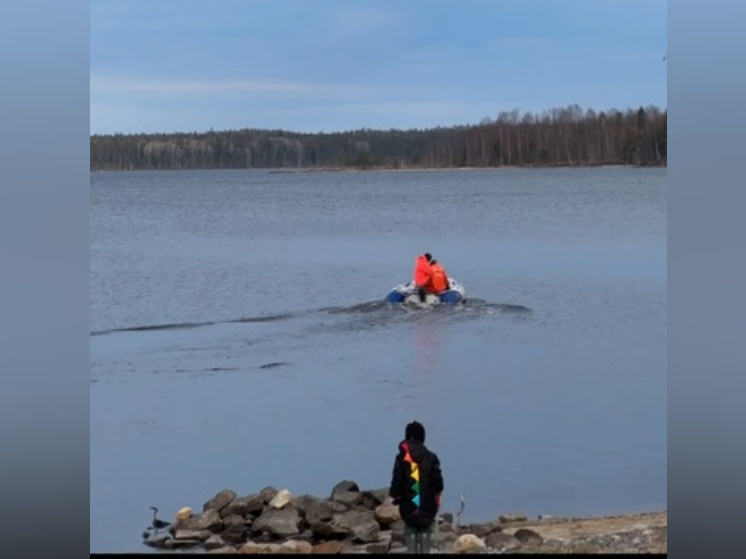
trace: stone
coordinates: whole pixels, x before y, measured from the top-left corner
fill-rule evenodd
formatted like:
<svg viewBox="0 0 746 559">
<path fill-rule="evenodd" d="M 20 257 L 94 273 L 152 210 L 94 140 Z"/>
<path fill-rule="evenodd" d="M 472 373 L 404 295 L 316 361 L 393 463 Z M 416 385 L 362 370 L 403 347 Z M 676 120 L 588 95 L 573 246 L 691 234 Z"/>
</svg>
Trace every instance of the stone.
<svg viewBox="0 0 746 559">
<path fill-rule="evenodd" d="M 452 545 L 452 551 L 455 553 L 480 553 L 487 550 L 487 546 L 484 540 L 472 534 L 465 534 L 457 538 Z"/>
<path fill-rule="evenodd" d="M 224 529 L 228 529 L 232 526 L 240 525 L 241 526 L 246 526 L 248 522 L 245 517 L 233 514 L 222 518 L 223 524 Z"/>
<path fill-rule="evenodd" d="M 527 516 L 522 513 L 508 513 L 499 516 L 499 521 L 503 523 L 520 522 L 527 521 Z"/>
<path fill-rule="evenodd" d="M 275 496 L 278 492 L 278 490 L 272 486 L 268 486 L 263 489 L 259 493 L 263 500 L 264 504 L 268 504 Z"/>
<path fill-rule="evenodd" d="M 454 528 L 451 523 L 446 522 L 444 522 L 438 525 L 438 531 L 443 532 L 454 532 Z"/>
<path fill-rule="evenodd" d="M 192 509 L 189 507 L 184 507 L 179 510 L 175 516 L 174 524 L 191 517 L 193 513 Z"/>
<path fill-rule="evenodd" d="M 220 531 L 223 527 L 222 519 L 217 511 L 212 509 L 200 514 L 193 514 L 186 518 L 175 523 L 174 530 L 193 530 L 197 531 L 202 530 L 208 530 L 214 532 Z"/>
<path fill-rule="evenodd" d="M 237 497 L 236 493 L 230 490 L 223 490 L 203 505 L 203 512 L 210 510 L 214 510 L 219 512 L 229 504 Z"/>
<path fill-rule="evenodd" d="M 253 542 L 248 542 L 242 546 L 237 551 L 242 554 L 263 554 L 265 551 L 264 546 L 259 545 Z"/>
<path fill-rule="evenodd" d="M 449 513 L 445 513 L 441 515 L 442 522 L 446 523 L 453 524 L 453 514 Z"/>
<path fill-rule="evenodd" d="M 292 507 L 286 507 L 282 509 L 271 509 L 266 511 L 253 522 L 252 527 L 252 531 L 257 532 L 259 531 L 268 532 L 274 536 L 284 538 L 297 535 L 301 533 L 302 520 L 296 509 Z"/>
<path fill-rule="evenodd" d="M 381 504 L 375 508 L 375 519 L 383 529 L 390 526 L 395 522 L 401 519 L 401 518 L 398 506 L 391 504 Z"/>
<path fill-rule="evenodd" d="M 356 482 L 348 480 L 344 480 L 336 484 L 332 490 L 330 498 L 333 500 L 335 493 L 340 492 L 360 492 L 359 486 Z"/>
<path fill-rule="evenodd" d="M 208 550 L 218 549 L 227 545 L 223 538 L 220 535 L 214 534 L 207 538 L 203 543 L 203 547 Z"/>
<path fill-rule="evenodd" d="M 161 548 L 165 547 L 165 543 L 173 537 L 167 532 L 163 532 L 161 533 L 155 533 L 149 536 L 144 540 L 144 544 L 150 547 Z"/>
<path fill-rule="evenodd" d="M 300 515 L 305 518 L 307 510 L 316 503 L 320 502 L 322 500 L 317 497 L 305 494 L 298 497 L 295 497 L 292 502 L 293 506 L 297 509 Z"/>
<path fill-rule="evenodd" d="M 433 546 L 442 549 L 448 549 L 457 540 L 458 536 L 453 532 L 439 532 L 433 535 Z"/>
<path fill-rule="evenodd" d="M 349 512 L 336 516 L 333 523 L 340 527 L 348 531 L 352 535 L 355 542 L 362 543 L 369 543 L 376 542 L 379 538 L 380 528 L 373 512 L 369 511 L 349 511 Z"/>
<path fill-rule="evenodd" d="M 395 522 L 390 526 L 392 540 L 398 542 L 405 543 L 405 523 L 401 520 L 399 520 Z"/>
<path fill-rule="evenodd" d="M 165 549 L 174 549 L 187 548 L 199 546 L 202 542 L 198 540 L 194 539 L 170 539 L 165 542 Z"/>
<path fill-rule="evenodd" d="M 514 537 L 523 545 L 541 545 L 543 542 L 543 538 L 539 534 L 532 530 L 526 529 L 519 529 L 514 533 Z"/>
<path fill-rule="evenodd" d="M 174 535 L 174 539 L 179 540 L 195 540 L 203 542 L 213 535 L 209 530 L 193 530 L 177 529 Z"/>
<path fill-rule="evenodd" d="M 233 515 L 246 516 L 251 514 L 258 516 L 263 510 L 265 504 L 264 497 L 260 494 L 254 494 L 236 498 L 224 508 L 220 512 L 222 517 Z"/>
<path fill-rule="evenodd" d="M 365 548 L 366 552 L 370 553 L 379 554 L 387 554 L 390 548 L 390 544 L 388 543 L 375 542 L 368 544 Z"/>
<path fill-rule="evenodd" d="M 278 551 L 280 553 L 299 553 L 308 554 L 312 553 L 313 549 L 313 545 L 307 541 L 295 540 L 290 540 L 281 544 Z"/>
<path fill-rule="evenodd" d="M 371 510 L 388 501 L 388 488 L 382 488 L 377 490 L 365 491 L 362 494 L 362 505 L 366 508 Z"/>
<path fill-rule="evenodd" d="M 502 532 L 495 532 L 489 535 L 488 535 L 485 541 L 486 545 L 490 548 L 499 551 L 508 551 L 520 548 L 522 543 L 513 536 Z"/>
<path fill-rule="evenodd" d="M 312 553 L 335 554 L 340 553 L 343 547 L 342 543 L 338 541 L 330 541 L 322 543 L 313 546 Z"/>
<path fill-rule="evenodd" d="M 284 489 L 278 492 L 267 505 L 273 509 L 280 509 L 293 502 L 293 496 L 288 490 Z"/>
<path fill-rule="evenodd" d="M 363 496 L 357 483 L 349 480 L 338 482 L 331 491 L 330 500 L 344 503 L 351 506 L 355 505 L 362 504 L 363 500 Z"/>
<path fill-rule="evenodd" d="M 494 532 L 501 531 L 502 527 L 496 522 L 489 522 L 481 524 L 474 524 L 464 527 L 459 528 L 462 532 L 469 533 L 476 535 L 477 537 L 484 538 L 488 535 Z"/>
<path fill-rule="evenodd" d="M 231 553 L 236 554 L 240 552 L 235 548 L 231 546 L 225 546 L 220 548 L 209 550 L 208 553 L 214 553 L 218 554 L 223 553 Z"/>
<path fill-rule="evenodd" d="M 223 531 L 221 535 L 224 540 L 231 543 L 235 544 L 244 543 L 248 537 L 249 529 L 244 525 L 240 524 L 236 524 L 229 527 Z"/>
</svg>

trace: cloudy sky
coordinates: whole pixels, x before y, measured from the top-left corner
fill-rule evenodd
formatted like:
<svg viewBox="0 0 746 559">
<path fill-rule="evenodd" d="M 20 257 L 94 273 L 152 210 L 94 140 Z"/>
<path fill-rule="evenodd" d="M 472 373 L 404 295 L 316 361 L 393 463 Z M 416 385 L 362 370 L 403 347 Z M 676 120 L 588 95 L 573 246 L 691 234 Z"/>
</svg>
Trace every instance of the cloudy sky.
<svg viewBox="0 0 746 559">
<path fill-rule="evenodd" d="M 667 63 L 662 60 L 667 51 L 667 2 L 663 0 L 101 0 L 90 0 L 90 133 L 182 132 L 250 128 L 281 129 L 302 132 L 339 131 L 356 129 L 423 128 L 475 123 L 513 109 L 536 112 L 572 104 L 599 110 L 635 108 L 650 105 L 667 107 Z"/>
</svg>

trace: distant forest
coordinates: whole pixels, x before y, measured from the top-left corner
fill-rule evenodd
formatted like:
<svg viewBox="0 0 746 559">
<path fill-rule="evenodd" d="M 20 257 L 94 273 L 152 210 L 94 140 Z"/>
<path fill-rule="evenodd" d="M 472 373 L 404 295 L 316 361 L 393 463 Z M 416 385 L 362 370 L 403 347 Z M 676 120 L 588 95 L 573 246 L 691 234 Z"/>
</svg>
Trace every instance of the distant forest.
<svg viewBox="0 0 746 559">
<path fill-rule="evenodd" d="M 298 133 L 276 130 L 249 129 L 193 133 L 91 135 L 90 140 L 90 170 L 162 170 L 195 169 L 296 168 L 437 168 L 527 166 L 581 166 L 614 165 L 663 166 L 667 163 L 667 111 L 655 107 L 599 112 L 574 105 L 537 114 L 514 111 L 500 113 L 496 119 L 485 119 L 477 125 L 405 130 L 361 130 L 332 133 Z"/>
</svg>

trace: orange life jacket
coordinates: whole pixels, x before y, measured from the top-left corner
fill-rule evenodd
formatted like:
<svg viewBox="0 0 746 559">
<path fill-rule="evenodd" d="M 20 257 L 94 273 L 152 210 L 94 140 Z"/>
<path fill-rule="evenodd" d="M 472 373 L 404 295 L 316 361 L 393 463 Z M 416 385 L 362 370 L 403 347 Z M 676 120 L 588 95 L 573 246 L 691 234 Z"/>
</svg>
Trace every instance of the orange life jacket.
<svg viewBox="0 0 746 559">
<path fill-rule="evenodd" d="M 416 260 L 414 272 L 414 282 L 416 286 L 423 286 L 427 284 L 429 280 L 430 276 L 430 265 L 424 255 L 419 255 Z"/>
<path fill-rule="evenodd" d="M 431 291 L 437 293 L 448 289 L 448 279 L 444 269 L 439 263 L 430 266 L 430 278 L 429 287 Z"/>
</svg>

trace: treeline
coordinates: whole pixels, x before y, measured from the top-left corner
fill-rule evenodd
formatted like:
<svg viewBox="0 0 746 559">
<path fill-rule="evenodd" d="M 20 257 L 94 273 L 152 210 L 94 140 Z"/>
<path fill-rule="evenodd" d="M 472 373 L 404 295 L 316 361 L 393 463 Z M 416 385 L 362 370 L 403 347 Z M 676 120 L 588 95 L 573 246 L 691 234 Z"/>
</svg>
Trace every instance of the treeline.
<svg viewBox="0 0 746 559">
<path fill-rule="evenodd" d="M 500 113 L 496 119 L 485 119 L 477 125 L 419 130 L 362 130 L 334 133 L 305 134 L 282 131 L 251 129 L 198 133 L 91 135 L 90 140 L 90 170 L 293 168 L 342 168 L 346 167 L 427 168 L 529 166 L 667 165 L 667 112 L 654 107 L 599 112 L 574 105 L 537 114 L 514 111 Z"/>
</svg>

